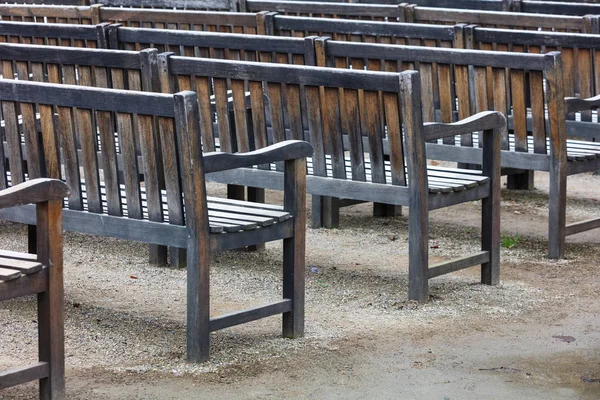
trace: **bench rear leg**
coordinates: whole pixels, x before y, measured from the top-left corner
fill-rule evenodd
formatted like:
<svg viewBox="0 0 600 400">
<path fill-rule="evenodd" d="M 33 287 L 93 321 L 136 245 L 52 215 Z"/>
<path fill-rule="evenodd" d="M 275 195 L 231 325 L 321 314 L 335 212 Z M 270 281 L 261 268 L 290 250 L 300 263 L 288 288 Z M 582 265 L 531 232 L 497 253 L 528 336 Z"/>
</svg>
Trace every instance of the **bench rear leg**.
<svg viewBox="0 0 600 400">
<path fill-rule="evenodd" d="M 507 189 L 514 190 L 534 190 L 534 171 L 530 170 L 526 170 L 517 174 L 512 174 L 507 176 Z"/>
<path fill-rule="evenodd" d="M 500 235 L 500 196 L 493 195 L 482 200 L 482 218 L 481 222 L 482 246 L 482 250 L 489 252 L 489 262 L 482 264 L 481 275 L 481 283 L 489 285 L 498 285 L 500 277 L 500 243 L 499 239 Z"/>
<path fill-rule="evenodd" d="M 265 203 L 265 189 L 252 187 L 248 187 L 247 192 L 247 197 L 249 202 Z M 247 247 L 249 251 L 253 251 L 264 250 L 266 246 L 263 243 Z"/>
<path fill-rule="evenodd" d="M 168 255 L 168 250 L 167 246 L 158 245 L 154 244 L 149 244 L 149 264 L 159 266 L 165 266 L 168 264 L 168 260 L 167 253 Z"/>
<path fill-rule="evenodd" d="M 396 217 L 402 215 L 402 206 L 391 205 L 382 203 L 373 203 L 373 217 Z"/>
<path fill-rule="evenodd" d="M 37 230 L 36 225 L 27 225 L 28 229 L 28 253 L 31 254 L 37 254 Z"/>
<path fill-rule="evenodd" d="M 209 273 L 210 265 L 209 248 L 200 248 L 194 239 L 189 240 L 190 243 L 187 250 L 187 357 L 188 361 L 197 363 L 205 361 L 209 359 L 210 340 L 210 292 Z"/>
<path fill-rule="evenodd" d="M 428 235 L 428 205 L 424 204 L 412 205 L 409 211 L 409 300 L 413 300 L 425 304 L 428 300 Z"/>
<path fill-rule="evenodd" d="M 340 199 L 338 198 L 322 196 L 313 196 L 312 201 L 312 221 L 311 226 L 314 228 L 322 228 L 333 229 L 339 227 L 339 221 Z"/>
</svg>

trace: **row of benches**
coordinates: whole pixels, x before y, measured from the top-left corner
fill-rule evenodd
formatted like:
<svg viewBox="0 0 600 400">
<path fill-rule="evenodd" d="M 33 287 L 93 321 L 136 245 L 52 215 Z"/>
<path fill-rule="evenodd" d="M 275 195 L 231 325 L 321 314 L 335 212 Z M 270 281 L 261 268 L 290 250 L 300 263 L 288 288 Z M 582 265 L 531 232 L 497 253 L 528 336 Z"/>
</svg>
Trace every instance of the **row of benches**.
<svg viewBox="0 0 600 400">
<path fill-rule="evenodd" d="M 188 273 L 188 358 L 196 361 L 207 359 L 209 331 L 284 312 L 284 335 L 301 335 L 304 258 L 304 178 L 307 168 L 303 160 L 313 152 L 305 142 L 289 142 L 284 139 L 309 139 L 315 150 L 308 167 L 307 190 L 318 195 L 335 195 L 410 206 L 410 298 L 427 301 L 427 279 L 473 265 L 482 264 L 482 281 L 491 285 L 499 281 L 499 246 L 500 134 L 505 128 L 505 119 L 500 113 L 486 112 L 454 124 L 423 123 L 418 72 L 386 73 L 167 56 L 168 65 L 160 64 L 178 76 L 178 89 L 195 88 L 198 94 L 186 91 L 170 95 L 10 80 L 0 81 L 5 141 L 3 157 L 8 160 L 8 170 L 2 170 L 3 187 L 41 176 L 66 180 L 72 193 L 64 213 L 64 229 L 187 249 Z M 284 238 L 284 301 L 209 320 L 208 253 Z M 428 268 L 428 210 L 479 199 L 483 199 L 482 252 Z M 474 132 L 483 130 L 483 171 L 448 171 L 427 167 L 424 141 Z M 204 173 L 223 181 L 284 190 L 284 208 L 205 197 Z M 227 128 L 214 137 L 213 126 L 228 126 L 227 110 L 230 102 L 234 112 L 236 145 L 243 153 L 237 155 L 221 152 L 202 155 L 201 149 L 210 150 L 211 143 L 225 149 Z M 299 103 L 307 103 L 309 126 L 306 133 L 296 123 L 289 128 L 273 123 L 276 98 L 289 114 L 299 116 Z M 121 68 L 132 59 L 132 52 L 55 48 L 47 47 L 63 60 L 78 51 L 77 63 L 96 52 L 116 63 L 122 55 Z M 27 206 L 1 210 L 1 218 L 28 224 L 35 223 L 35 209 Z M 359 93 L 369 98 L 383 97 L 383 109 L 359 102 Z M 356 169 L 356 158 L 370 164 L 370 171 Z M 345 172 L 347 163 L 353 173 L 362 173 L 362 178 L 353 179 Z M 389 148 L 390 163 L 382 163 L 384 146 Z M 228 174 L 229 167 L 259 166 Z M 247 100 L 250 107 L 252 125 L 246 124 Z M 343 152 L 344 144 L 352 156 L 348 164 Z M 52 57 L 48 52 L 44 54 L 50 73 Z M 43 47 L 30 48 L 30 55 L 45 51 Z M 370 121 L 361 124 L 361 116 L 367 110 Z M 387 131 L 385 139 L 378 126 L 383 121 Z M 271 129 L 264 109 L 271 108 Z M 276 161 L 288 159 L 283 171 Z M 85 68 L 79 67 L 78 76 L 86 76 Z M 113 68 L 109 73 L 114 79 L 118 72 Z M 262 88 L 267 88 L 267 103 Z"/>
<path fill-rule="evenodd" d="M 502 160 L 507 173 L 519 170 L 552 170 L 553 192 L 550 209 L 559 211 L 550 218 L 550 256 L 558 258 L 563 256 L 565 236 L 598 225 L 591 221 L 566 227 L 564 220 L 566 183 L 561 176 L 598 169 L 598 145 L 591 142 L 567 141 L 567 135 L 592 136 L 596 134 L 597 123 L 592 121 L 588 106 L 584 103 L 581 109 L 571 108 L 566 118 L 562 107 L 553 106 L 548 84 L 544 90 L 543 79 L 552 83 L 551 69 L 557 69 L 560 77 L 564 75 L 560 59 L 552 55 L 488 52 L 331 41 L 323 38 L 279 38 L 241 35 L 167 31 L 136 28 L 121 28 L 113 27 L 111 37 L 113 44 L 130 49 L 143 48 L 152 45 L 160 47 L 160 51 L 173 50 L 182 55 L 197 55 L 205 57 L 242 59 L 359 69 L 396 70 L 418 68 L 422 76 L 422 95 L 425 100 L 423 109 L 425 121 L 451 122 L 488 109 L 498 110 L 509 116 L 509 124 L 512 134 L 503 136 L 503 148 L 508 153 Z M 451 148 L 445 147 L 439 153 L 452 160 L 472 164 L 477 164 L 477 138 L 465 136 Z M 323 206 L 316 200 L 313 215 L 313 226 L 336 226 L 339 202 Z M 558 98 L 562 99 L 575 84 L 569 85 L 561 78 L 555 82 Z M 300 102 L 302 127 L 297 129 L 307 129 L 307 105 Z M 285 113 L 281 113 L 285 126 L 289 129 L 290 117 Z M 568 119 L 576 111 L 581 111 L 577 120 Z M 144 90 L 158 90 L 149 83 Z M 554 114 L 560 124 L 552 126 Z M 528 182 L 530 176 L 526 174 L 520 178 Z M 76 27 L 93 31 L 95 27 Z M 43 29 L 51 29 L 53 25 L 45 24 Z M 154 82 L 149 77 L 141 82 Z M 561 167 L 552 167 L 553 162 Z"/>
<path fill-rule="evenodd" d="M 575 15 L 600 14 L 600 5 L 584 1 L 568 3 L 544 0 L 412 0 L 405 2 L 397 0 L 324 0 L 316 1 L 304 0 L 297 3 L 314 4 L 315 10 L 332 4 L 345 3 L 353 3 L 374 4 L 378 6 L 389 5 L 397 5 L 401 3 L 416 5 L 422 7 L 453 9 L 470 9 L 482 11 L 498 11 L 539 14 Z M 32 4 L 75 5 L 79 6 L 100 5 L 115 7 L 126 7 L 168 9 L 230 11 L 249 11 L 255 6 L 248 3 L 254 2 L 259 3 L 263 0 L 56 0 L 48 1 L 18 0 L 20 4 L 34 3 Z M 259 11 L 269 10 L 267 7 Z M 390 15 L 394 18 L 398 15 Z"/>
</svg>

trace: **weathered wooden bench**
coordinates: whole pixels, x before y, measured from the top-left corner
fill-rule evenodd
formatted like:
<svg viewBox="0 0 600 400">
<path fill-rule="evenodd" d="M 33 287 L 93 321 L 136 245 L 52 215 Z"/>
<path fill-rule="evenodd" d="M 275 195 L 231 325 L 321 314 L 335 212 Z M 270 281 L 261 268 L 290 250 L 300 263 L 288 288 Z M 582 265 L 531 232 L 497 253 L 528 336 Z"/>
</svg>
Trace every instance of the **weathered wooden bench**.
<svg viewBox="0 0 600 400">
<path fill-rule="evenodd" d="M 37 255 L 4 250 L 0 250 L 0 301 L 31 295 L 37 295 L 38 311 L 38 327 L 39 361 L 31 365 L 0 372 L 0 390 L 9 387 L 35 380 L 39 380 L 40 399 L 65 399 L 64 357 L 64 318 L 62 220 L 61 216 L 63 199 L 68 195 L 68 186 L 61 181 L 50 179 L 35 179 L 0 190 L 0 209 L 5 209 L 26 204 L 35 204 L 33 211 L 38 226 Z"/>
<path fill-rule="evenodd" d="M 451 122 L 456 118 L 464 118 L 476 112 L 493 109 L 508 116 L 510 134 L 503 136 L 502 167 L 510 169 L 548 171 L 550 175 L 549 216 L 549 257 L 560 258 L 564 255 L 565 236 L 600 226 L 600 219 L 566 225 L 566 176 L 598 169 L 600 165 L 600 144 L 567 139 L 568 136 L 577 135 L 598 123 L 582 121 L 567 121 L 567 113 L 580 112 L 584 114 L 593 107 L 594 102 L 571 99 L 565 100 L 563 67 L 560 53 L 526 54 L 401 46 L 344 42 L 320 39 L 315 44 L 325 49 L 317 50 L 317 64 L 347 68 L 366 66 L 370 69 L 381 69 L 387 65 L 401 69 L 406 64 L 418 64 L 422 79 L 423 112 L 425 120 Z M 461 137 L 447 139 L 444 145 L 427 144 L 431 156 L 464 163 L 479 164 L 481 155 L 476 138 L 468 134 Z M 439 113 L 434 106 L 432 73 L 435 63 L 438 69 L 451 70 L 455 73 L 437 81 L 441 98 Z M 456 90 L 452 96 L 447 95 L 452 87 Z"/>
<path fill-rule="evenodd" d="M 215 136 L 221 145 L 236 140 L 240 152 L 289 139 L 309 139 L 316 153 L 308 162 L 307 192 L 322 197 L 326 203 L 331 197 L 409 206 L 410 229 L 409 298 L 424 302 L 428 297 L 428 279 L 477 264 L 483 264 L 482 282 L 492 284 L 498 282 L 499 167 L 496 163 L 499 150 L 499 134 L 504 128 L 504 118 L 498 113 L 484 113 L 452 125 L 422 123 L 418 73 L 412 72 L 399 74 L 296 66 L 181 57 L 167 53 L 160 56 L 161 81 L 169 84 L 168 90 L 196 89 L 200 99 L 208 99 L 213 89 L 217 109 L 225 109 L 229 100 L 226 89 L 230 80 L 235 118 L 235 130 L 222 118 L 217 126 L 210 123 L 210 108 L 201 106 L 203 144 L 208 151 L 216 146 Z M 482 229 L 482 253 L 428 268 L 428 211 L 476 199 L 483 199 Z M 425 140 L 468 132 L 485 130 L 484 171 L 454 170 L 426 167 Z M 281 176 L 275 165 L 262 165 L 256 168 L 216 174 L 208 178 L 219 182 L 272 189 L 281 187 Z M 303 124 L 300 104 L 305 99 L 307 106 L 308 127 Z M 313 218 L 321 213 L 327 204 L 315 204 L 313 199 Z M 271 115 L 271 126 L 266 126 L 267 115 Z M 384 99 L 383 108 L 378 105 L 378 98 Z M 285 113 L 290 119 L 287 128 L 284 119 Z M 384 153 L 389 154 L 389 161 L 384 161 Z M 263 95 L 263 87 L 268 97 L 268 103 Z M 250 93 L 249 100 L 246 95 L 247 87 Z M 358 101 L 361 96 L 369 101 Z"/>
<path fill-rule="evenodd" d="M 269 11 L 289 16 L 305 16 L 315 18 L 326 18 L 396 22 L 436 24 L 453 24 L 463 23 L 489 27 L 517 29 L 540 29 L 546 31 L 564 31 L 582 33 L 598 33 L 597 28 L 589 23 L 589 18 L 580 16 L 541 15 L 537 14 L 501 11 L 462 10 L 450 8 L 424 7 L 406 3 L 394 4 L 370 4 L 317 2 L 307 1 L 240 0 L 240 9 L 249 12 Z"/>
<path fill-rule="evenodd" d="M 209 358 L 209 332 L 273 315 L 283 314 L 283 335 L 287 337 L 303 336 L 304 285 L 305 187 L 306 157 L 312 154 L 311 145 L 300 141 L 285 142 L 250 153 L 240 154 L 220 153 L 202 154 L 199 104 L 203 109 L 205 98 L 198 102 L 196 94 L 190 91 L 171 95 L 8 80 L 0 80 L 0 101 L 18 108 L 22 115 L 22 130 L 10 128 L 17 122 L 6 125 L 5 135 L 23 141 L 25 146 L 8 147 L 9 171 L 0 166 L 0 188 L 41 176 L 66 180 L 73 196 L 63 211 L 63 226 L 67 230 L 187 249 L 187 352 L 189 360 L 198 362 Z M 283 239 L 283 299 L 267 305 L 214 318 L 209 316 L 209 253 Z M 265 163 L 284 161 L 283 173 L 284 207 L 206 197 L 204 174 Z M 0 217 L 7 220 L 35 225 L 35 209 L 26 206 L 0 210 Z M 39 146 L 34 109 L 39 111 L 43 145 Z M 140 134 L 141 157 L 136 157 L 134 131 Z M 81 137 L 81 158 L 75 145 L 74 134 L 77 130 Z M 115 128 L 122 151 L 119 157 L 116 151 Z M 10 166 L 21 165 L 26 158 L 27 172 Z M 160 174 L 164 175 L 166 188 L 161 190 Z M 55 108 L 58 113 L 58 121 L 52 116 Z M 143 186 L 140 181 L 140 168 L 144 177 Z M 118 170 L 123 170 L 123 179 L 119 178 Z M 160 138 L 161 153 L 156 147 Z"/>
</svg>

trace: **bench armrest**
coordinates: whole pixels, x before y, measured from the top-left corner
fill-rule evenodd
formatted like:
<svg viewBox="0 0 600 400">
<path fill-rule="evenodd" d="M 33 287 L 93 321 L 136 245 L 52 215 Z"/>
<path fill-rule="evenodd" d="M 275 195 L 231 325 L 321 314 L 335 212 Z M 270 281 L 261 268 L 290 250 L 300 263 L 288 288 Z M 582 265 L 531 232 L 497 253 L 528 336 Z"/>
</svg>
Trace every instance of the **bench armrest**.
<svg viewBox="0 0 600 400">
<path fill-rule="evenodd" d="M 572 97 L 565 97 L 565 105 L 566 113 L 569 113 L 581 111 L 594 110 L 600 107 L 600 95 L 588 98 Z"/>
<path fill-rule="evenodd" d="M 209 173 L 245 167 L 249 167 L 255 165 L 266 164 L 274 162 L 305 158 L 313 154 L 313 148 L 308 142 L 297 140 L 288 140 L 261 149 L 244 153 L 211 152 L 203 154 L 205 173 Z"/>
<path fill-rule="evenodd" d="M 25 182 L 0 191 L 0 208 L 6 208 L 25 204 L 38 203 L 55 200 L 61 200 L 70 195 L 68 186 L 63 182 L 57 179 L 41 178 L 30 180 Z"/>
<path fill-rule="evenodd" d="M 442 123 L 432 122 L 424 123 L 424 130 L 425 140 L 434 140 L 447 137 L 475 132 L 476 131 L 490 130 L 500 128 L 506 125 L 506 119 L 502 113 L 494 111 L 486 111 L 475 114 L 469 117 L 453 123 Z"/>
</svg>

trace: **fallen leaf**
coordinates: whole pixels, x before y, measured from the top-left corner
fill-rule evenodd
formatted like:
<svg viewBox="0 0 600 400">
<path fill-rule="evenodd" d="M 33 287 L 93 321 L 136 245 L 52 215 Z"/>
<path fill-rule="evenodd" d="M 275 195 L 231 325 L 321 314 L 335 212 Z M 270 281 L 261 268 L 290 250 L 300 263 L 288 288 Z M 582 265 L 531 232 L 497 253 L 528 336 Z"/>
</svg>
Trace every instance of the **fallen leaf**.
<svg viewBox="0 0 600 400">
<path fill-rule="evenodd" d="M 576 340 L 574 337 L 570 336 L 556 335 L 557 336 L 552 336 L 552 338 L 568 343 L 574 342 Z"/>
</svg>

